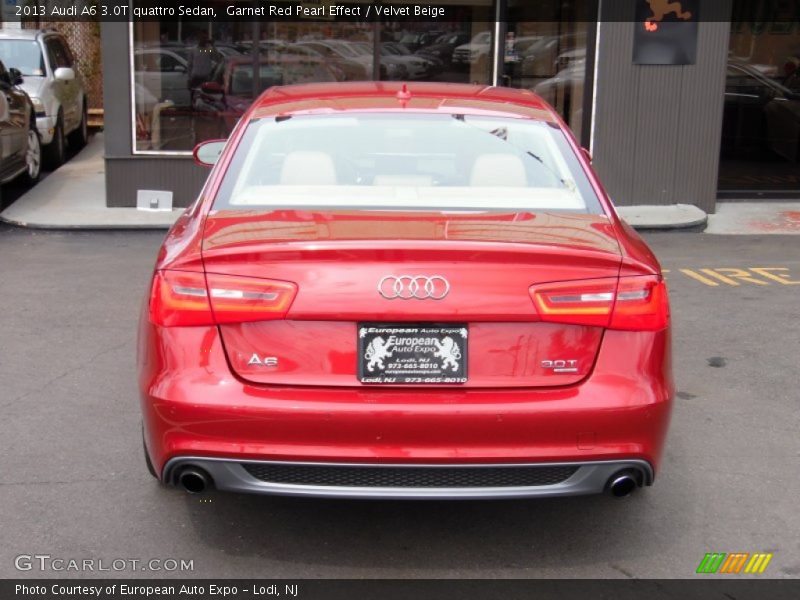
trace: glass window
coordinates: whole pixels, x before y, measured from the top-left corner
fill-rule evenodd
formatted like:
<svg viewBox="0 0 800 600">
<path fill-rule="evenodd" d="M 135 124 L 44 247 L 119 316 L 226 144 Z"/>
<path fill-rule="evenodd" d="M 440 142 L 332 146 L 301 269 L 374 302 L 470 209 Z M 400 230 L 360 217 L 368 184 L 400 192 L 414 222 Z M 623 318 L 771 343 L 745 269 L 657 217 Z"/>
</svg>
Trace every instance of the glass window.
<svg viewBox="0 0 800 600">
<path fill-rule="evenodd" d="M 215 208 L 251 208 L 255 206 L 298 206 L 441 210 L 565 210 L 581 212 L 599 212 L 598 202 L 561 130 L 541 121 L 453 114 L 354 115 L 296 116 L 289 119 L 261 119 L 250 123 L 215 203 Z"/>
<path fill-rule="evenodd" d="M 596 17 L 591 8 L 592 3 L 572 3 L 544 0 L 534 4 L 525 0 L 508 0 L 508 20 L 503 55 L 503 84 L 534 91 L 555 108 L 569 125 L 578 140 L 583 140 L 588 132 L 584 131 L 584 109 L 587 56 L 587 37 Z"/>
<path fill-rule="evenodd" d="M 23 76 L 43 76 L 45 72 L 44 60 L 38 43 L 34 41 L 18 40 L 0 40 L 0 56 L 8 68 L 17 68 L 21 72 Z"/>
<path fill-rule="evenodd" d="M 458 20 L 451 22 L 414 22 L 282 21 L 243 22 L 225 21 L 202 22 L 198 21 L 135 22 L 133 26 L 133 83 L 135 102 L 135 150 L 143 152 L 175 151 L 189 153 L 195 144 L 211 137 L 226 137 L 257 95 L 270 86 L 317 81 L 362 81 L 366 80 L 445 81 L 488 84 L 492 82 L 494 0 L 453 0 L 448 3 L 449 14 Z"/>
<path fill-rule="evenodd" d="M 792 9 L 791 4 L 759 0 L 734 0 L 733 17 L 727 65 L 719 172 L 719 191 L 727 193 L 742 193 L 756 198 L 760 193 L 783 190 L 800 190 L 800 71 L 800 24 L 780 12 Z"/>
<path fill-rule="evenodd" d="M 45 43 L 47 48 L 48 54 L 52 69 L 54 70 L 58 68 L 72 68 L 73 64 L 71 57 L 62 41 L 57 38 L 48 38 Z"/>
</svg>

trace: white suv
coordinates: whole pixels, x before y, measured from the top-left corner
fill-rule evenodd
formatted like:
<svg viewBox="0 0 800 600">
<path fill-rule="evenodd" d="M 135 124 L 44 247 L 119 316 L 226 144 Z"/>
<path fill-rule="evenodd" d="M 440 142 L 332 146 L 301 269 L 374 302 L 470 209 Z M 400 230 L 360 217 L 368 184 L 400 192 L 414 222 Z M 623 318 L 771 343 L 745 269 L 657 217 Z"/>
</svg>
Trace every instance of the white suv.
<svg viewBox="0 0 800 600">
<path fill-rule="evenodd" d="M 88 102 L 82 80 L 75 68 L 75 60 L 65 38 L 54 30 L 44 30 L 2 29 L 0 33 L 0 59 L 9 68 L 17 68 L 23 77 L 22 89 L 28 93 L 35 109 L 37 126 L 39 131 L 46 161 L 53 169 L 63 163 L 67 140 L 72 148 L 80 148 L 88 142 L 87 115 Z"/>
</svg>

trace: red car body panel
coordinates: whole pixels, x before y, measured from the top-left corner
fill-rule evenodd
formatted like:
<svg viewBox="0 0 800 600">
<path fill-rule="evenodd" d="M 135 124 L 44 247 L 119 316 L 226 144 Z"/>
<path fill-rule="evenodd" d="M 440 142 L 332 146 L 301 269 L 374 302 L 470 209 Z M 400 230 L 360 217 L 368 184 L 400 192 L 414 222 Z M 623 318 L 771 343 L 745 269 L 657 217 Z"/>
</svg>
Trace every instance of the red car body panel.
<svg viewBox="0 0 800 600">
<path fill-rule="evenodd" d="M 509 89 L 443 84 L 413 84 L 413 97 L 402 104 L 402 111 L 463 112 L 547 121 L 561 128 L 603 207 L 605 215 L 511 212 L 480 215 L 373 211 L 212 210 L 212 203 L 249 119 L 286 114 L 325 114 L 338 111 L 398 111 L 400 84 L 391 83 L 307 84 L 268 90 L 241 119 L 199 197 L 171 229 L 158 256 L 155 269 L 266 278 L 296 283 L 298 292 L 283 320 L 185 327 L 164 327 L 151 322 L 145 301 L 139 335 L 140 390 L 147 453 L 159 477 L 174 479 L 164 469 L 183 456 L 211 459 L 364 464 L 537 464 L 621 460 L 641 460 L 653 474 L 658 467 L 669 422 L 673 393 L 669 327 L 653 331 L 623 331 L 583 325 L 541 322 L 528 291 L 532 285 L 571 280 L 614 280 L 621 276 L 660 276 L 660 265 L 640 237 L 618 217 L 585 157 L 561 118 L 533 93 Z M 461 386 L 368 386 L 356 379 L 356 323 L 363 322 L 461 322 L 470 324 L 469 381 Z M 383 302 L 374 291 L 380 277 L 391 272 L 446 273 L 453 291 L 440 302 Z M 250 356 L 266 339 L 281 357 L 280 368 L 266 372 L 247 363 Z M 559 373 L 542 368 L 542 359 L 566 356 L 579 361 L 577 372 Z"/>
</svg>

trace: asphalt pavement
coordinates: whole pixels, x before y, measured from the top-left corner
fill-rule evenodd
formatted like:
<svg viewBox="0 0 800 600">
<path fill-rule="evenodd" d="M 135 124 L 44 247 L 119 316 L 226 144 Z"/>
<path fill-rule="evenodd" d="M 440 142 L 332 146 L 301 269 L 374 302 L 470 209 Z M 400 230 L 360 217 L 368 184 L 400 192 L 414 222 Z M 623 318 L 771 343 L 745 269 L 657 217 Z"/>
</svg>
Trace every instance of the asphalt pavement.
<svg viewBox="0 0 800 600">
<path fill-rule="evenodd" d="M 800 491 L 800 393 L 798 389 L 798 356 L 800 352 L 800 251 L 796 236 L 724 236 L 672 232 L 646 235 L 668 273 L 674 320 L 674 367 L 678 392 L 664 463 L 654 486 L 622 501 L 605 496 L 542 500 L 435 502 L 358 501 L 273 498 L 215 493 L 195 497 L 160 485 L 148 475 L 142 459 L 135 361 L 136 320 L 163 232 L 41 232 L 0 225 L 0 522 L 0 577 L 170 576 L 217 577 L 490 577 L 692 577 L 706 552 L 769 552 L 775 555 L 762 577 L 800 577 L 800 517 L 796 507 Z M 51 559 L 104 561 L 191 560 L 192 571 L 147 571 L 140 565 L 110 572 L 40 571 L 34 559 L 31 570 L 18 571 L 32 562 L 20 556 L 47 555 Z"/>
</svg>

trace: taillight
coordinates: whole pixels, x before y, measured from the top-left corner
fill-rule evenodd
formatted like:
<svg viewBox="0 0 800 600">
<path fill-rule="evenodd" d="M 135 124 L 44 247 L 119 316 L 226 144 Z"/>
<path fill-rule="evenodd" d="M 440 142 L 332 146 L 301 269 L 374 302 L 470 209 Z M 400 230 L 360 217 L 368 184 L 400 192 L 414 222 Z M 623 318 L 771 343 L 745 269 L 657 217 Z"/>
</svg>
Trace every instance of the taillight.
<svg viewBox="0 0 800 600">
<path fill-rule="evenodd" d="M 212 309 L 217 323 L 230 323 L 279 319 L 285 316 L 296 294 L 297 287 L 294 283 L 254 278 L 212 274 L 206 274 Z"/>
<path fill-rule="evenodd" d="M 292 283 L 245 277 L 166 270 L 155 272 L 150 301 L 150 319 L 155 324 L 163 326 L 189 326 L 279 319 L 285 316 L 296 294 L 296 285 Z"/>
<path fill-rule="evenodd" d="M 541 321 L 581 325 L 606 327 L 611 329 L 632 330 L 660 330 L 667 326 L 669 318 L 667 293 L 665 283 L 658 276 L 635 276 L 616 279 L 602 279 L 564 282 L 531 286 L 530 293 Z"/>
<path fill-rule="evenodd" d="M 669 324 L 669 309 L 668 296 L 665 282 L 658 276 L 634 276 L 620 278 L 616 296 L 616 301 L 609 328 L 623 330 L 647 330 L 654 331 L 663 329 Z"/>
</svg>

